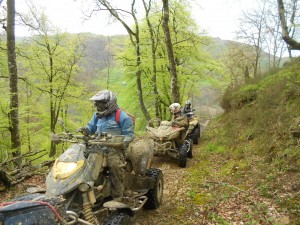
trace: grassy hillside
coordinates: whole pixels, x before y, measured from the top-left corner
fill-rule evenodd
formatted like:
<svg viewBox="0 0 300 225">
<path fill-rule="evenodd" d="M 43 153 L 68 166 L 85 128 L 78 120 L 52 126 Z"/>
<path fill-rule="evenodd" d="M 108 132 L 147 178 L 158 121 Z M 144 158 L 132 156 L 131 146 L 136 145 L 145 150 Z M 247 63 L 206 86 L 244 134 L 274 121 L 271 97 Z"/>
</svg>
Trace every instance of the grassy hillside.
<svg viewBox="0 0 300 225">
<path fill-rule="evenodd" d="M 281 69 L 260 79 L 244 85 L 233 90 L 228 90 L 223 97 L 221 104 L 225 111 L 222 115 L 212 121 L 205 133 L 201 147 L 202 157 L 208 161 L 198 165 L 205 169 L 205 165 L 210 161 L 219 162 L 213 166 L 219 177 L 219 182 L 229 184 L 242 192 L 257 192 L 258 195 L 277 203 L 279 211 L 287 214 L 286 223 L 261 223 L 261 218 L 252 218 L 252 224 L 300 224 L 300 138 L 293 137 L 291 131 L 300 131 L 300 57 L 287 64 Z M 192 177 L 199 176 L 199 172 L 192 171 Z M 266 210 L 262 207 L 258 207 L 257 211 Z M 220 195 L 214 197 L 220 200 Z M 265 203 L 261 202 L 261 206 Z"/>
</svg>

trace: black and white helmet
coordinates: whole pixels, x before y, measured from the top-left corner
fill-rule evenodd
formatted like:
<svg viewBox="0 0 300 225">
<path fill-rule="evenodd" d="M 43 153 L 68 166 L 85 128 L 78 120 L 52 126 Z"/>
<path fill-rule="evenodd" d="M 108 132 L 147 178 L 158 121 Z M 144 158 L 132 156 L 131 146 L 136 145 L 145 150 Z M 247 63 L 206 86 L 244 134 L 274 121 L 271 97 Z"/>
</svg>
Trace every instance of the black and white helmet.
<svg viewBox="0 0 300 225">
<path fill-rule="evenodd" d="M 189 100 L 187 100 L 185 104 L 187 105 L 191 105 L 191 101 Z"/>
<path fill-rule="evenodd" d="M 118 106 L 117 105 L 117 100 L 116 96 L 112 91 L 106 90 L 102 90 L 96 94 L 89 100 L 94 101 L 94 105 L 97 107 L 98 117 L 102 118 L 100 117 L 106 116 L 117 110 Z"/>
<path fill-rule="evenodd" d="M 91 98 L 89 99 L 92 101 L 100 101 L 107 102 L 107 103 L 111 101 L 116 101 L 116 95 L 112 92 L 108 90 L 103 90 L 101 91 L 100 91 Z"/>
</svg>

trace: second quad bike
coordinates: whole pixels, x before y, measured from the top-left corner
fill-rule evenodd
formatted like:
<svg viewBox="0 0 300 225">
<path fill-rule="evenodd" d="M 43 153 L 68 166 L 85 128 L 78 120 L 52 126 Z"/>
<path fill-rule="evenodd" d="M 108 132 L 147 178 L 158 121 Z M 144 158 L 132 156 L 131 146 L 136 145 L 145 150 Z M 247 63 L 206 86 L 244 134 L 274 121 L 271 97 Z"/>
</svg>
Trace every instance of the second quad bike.
<svg viewBox="0 0 300 225">
<path fill-rule="evenodd" d="M 188 117 L 189 125 L 188 132 L 187 136 L 192 139 L 194 144 L 198 144 L 199 142 L 201 132 L 200 125 L 199 116 L 194 113 L 193 111 L 186 113 L 187 119 Z"/>
<path fill-rule="evenodd" d="M 73 143 L 55 162 L 53 167 L 46 179 L 46 195 L 49 196 L 61 197 L 64 201 L 64 206 L 66 214 L 66 224 L 79 224 L 96 225 L 100 224 L 113 225 L 129 224 L 134 213 L 142 208 L 149 209 L 155 209 L 159 207 L 162 201 L 163 193 L 163 174 L 161 170 L 150 167 L 153 156 L 153 150 L 146 142 L 138 143 L 136 148 L 133 146 L 130 152 L 124 160 L 124 165 L 125 169 L 124 174 L 125 179 L 124 181 L 125 189 L 122 200 L 114 200 L 112 197 L 112 191 L 111 172 L 108 167 L 108 153 L 112 148 L 117 149 L 122 148 L 124 136 L 113 136 L 107 133 L 103 133 L 91 136 L 75 135 L 66 130 L 64 133 L 52 135 L 52 141 L 56 142 L 65 141 Z M 63 121 L 59 122 L 64 126 Z"/>
<path fill-rule="evenodd" d="M 173 124 L 169 121 L 162 121 L 159 119 L 153 119 L 148 122 L 148 124 L 146 128 L 148 136 L 154 141 L 154 155 L 160 156 L 161 155 L 168 155 L 178 159 L 179 165 L 181 167 L 186 167 L 187 157 L 192 159 L 192 152 L 193 140 L 187 137 L 187 130 L 183 127 L 176 127 L 171 125 Z"/>
</svg>

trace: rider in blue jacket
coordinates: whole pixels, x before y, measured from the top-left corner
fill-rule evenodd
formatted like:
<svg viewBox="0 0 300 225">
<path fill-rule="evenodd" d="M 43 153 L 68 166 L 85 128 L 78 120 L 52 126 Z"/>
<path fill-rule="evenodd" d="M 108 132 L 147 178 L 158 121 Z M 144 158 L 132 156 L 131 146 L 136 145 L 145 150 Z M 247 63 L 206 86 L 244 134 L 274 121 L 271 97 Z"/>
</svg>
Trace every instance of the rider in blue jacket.
<svg viewBox="0 0 300 225">
<path fill-rule="evenodd" d="M 120 112 L 120 117 L 119 124 L 116 120 L 116 112 L 118 108 L 117 101 L 116 97 L 114 93 L 108 90 L 104 90 L 99 92 L 89 100 L 94 101 L 94 105 L 97 110 L 93 115 L 92 119 L 88 122 L 87 126 L 89 134 L 105 132 L 109 133 L 113 135 L 125 135 L 125 142 L 131 142 L 134 136 L 134 126 L 131 118 L 123 111 Z"/>
<path fill-rule="evenodd" d="M 123 150 L 125 150 L 134 137 L 134 125 L 132 119 L 123 111 L 120 112 L 120 117 L 118 122 L 116 119 L 116 113 L 118 108 L 116 96 L 114 93 L 108 90 L 104 90 L 99 92 L 90 99 L 94 104 L 97 110 L 93 115 L 92 118 L 85 127 L 80 128 L 79 131 L 85 134 L 92 134 L 105 132 L 109 134 L 116 135 L 125 135 L 123 146 Z M 113 188 L 112 190 L 112 194 L 115 200 L 121 200 L 124 190 L 124 152 L 114 148 L 110 148 L 108 155 L 108 166 L 110 171 L 110 175 Z"/>
</svg>

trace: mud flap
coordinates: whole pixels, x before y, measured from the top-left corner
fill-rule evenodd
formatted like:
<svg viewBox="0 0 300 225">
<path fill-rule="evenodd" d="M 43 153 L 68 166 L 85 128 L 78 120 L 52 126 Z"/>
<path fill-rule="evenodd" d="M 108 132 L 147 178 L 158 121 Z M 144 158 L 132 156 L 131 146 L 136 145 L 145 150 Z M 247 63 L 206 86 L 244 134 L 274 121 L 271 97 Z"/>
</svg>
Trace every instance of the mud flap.
<svg viewBox="0 0 300 225">
<path fill-rule="evenodd" d="M 144 177 L 138 176 L 135 174 L 126 173 L 125 175 L 125 179 L 124 184 L 125 182 L 125 188 L 136 191 L 146 189 L 150 189 L 154 188 L 155 181 L 153 178 L 149 177 Z"/>
</svg>

